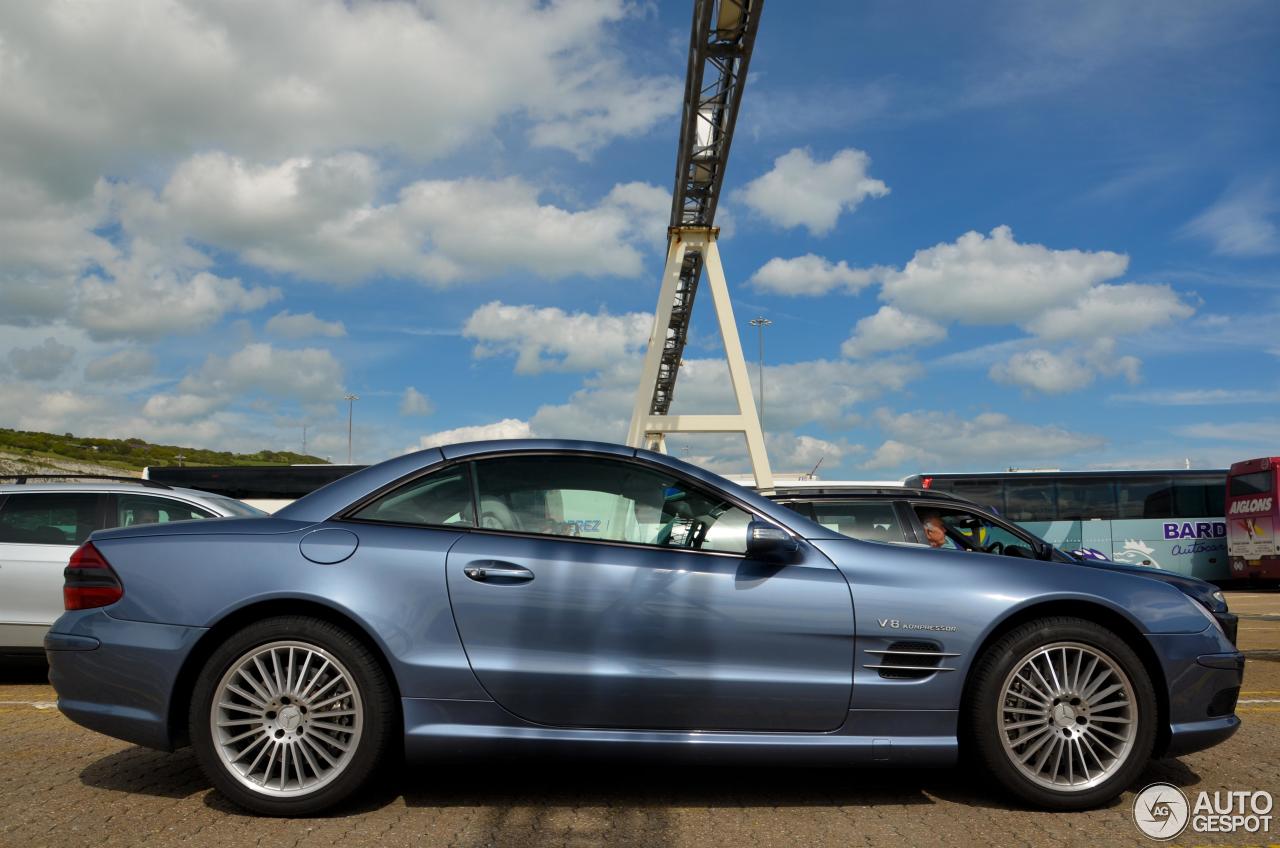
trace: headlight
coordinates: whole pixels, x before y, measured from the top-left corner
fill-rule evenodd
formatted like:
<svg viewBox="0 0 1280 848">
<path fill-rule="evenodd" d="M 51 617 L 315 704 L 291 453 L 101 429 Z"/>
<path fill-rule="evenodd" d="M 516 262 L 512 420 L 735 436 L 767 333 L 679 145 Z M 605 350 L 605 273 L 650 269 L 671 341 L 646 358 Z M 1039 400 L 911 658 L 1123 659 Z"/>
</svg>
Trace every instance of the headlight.
<svg viewBox="0 0 1280 848">
<path fill-rule="evenodd" d="M 1210 597 L 1225 610 L 1226 606 L 1225 596 L 1221 590 L 1213 591 Z"/>
<path fill-rule="evenodd" d="M 1192 606 L 1211 622 L 1225 638 L 1226 635 L 1222 625 L 1214 615 L 1202 604 L 1190 598 Z"/>
</svg>

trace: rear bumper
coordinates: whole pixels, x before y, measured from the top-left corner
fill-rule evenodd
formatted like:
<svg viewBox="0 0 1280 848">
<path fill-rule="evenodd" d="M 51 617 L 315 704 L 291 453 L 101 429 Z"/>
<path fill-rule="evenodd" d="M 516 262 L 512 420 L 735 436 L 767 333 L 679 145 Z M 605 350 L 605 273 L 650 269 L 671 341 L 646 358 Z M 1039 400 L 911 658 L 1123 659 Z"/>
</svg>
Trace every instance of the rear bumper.
<svg viewBox="0 0 1280 848">
<path fill-rule="evenodd" d="M 63 615 L 44 639 L 50 671 L 49 678 L 58 695 L 59 711 L 78 724 L 110 736 L 152 748 L 173 750 L 174 729 L 170 725 L 170 705 L 175 682 L 187 656 L 205 630 L 200 628 L 116 620 L 99 609 Z"/>
</svg>

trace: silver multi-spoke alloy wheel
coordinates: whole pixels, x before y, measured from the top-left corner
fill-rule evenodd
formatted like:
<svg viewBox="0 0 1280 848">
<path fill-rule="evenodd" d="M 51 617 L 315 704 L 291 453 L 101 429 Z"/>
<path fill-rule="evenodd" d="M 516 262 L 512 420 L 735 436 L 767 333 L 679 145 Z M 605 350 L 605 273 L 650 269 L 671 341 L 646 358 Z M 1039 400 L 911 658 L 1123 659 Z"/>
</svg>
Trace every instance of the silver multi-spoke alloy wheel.
<svg viewBox="0 0 1280 848">
<path fill-rule="evenodd" d="M 363 707 L 360 691 L 351 672 L 333 654 L 314 644 L 291 640 L 259 645 L 233 661 L 216 686 L 209 719 L 213 746 L 226 772 L 255 793 L 276 799 L 312 794 L 341 776 L 357 750 L 363 730 Z"/>
<path fill-rule="evenodd" d="M 1099 649 L 1079 642 L 1062 641 L 1035 648 L 1015 663 L 1003 682 L 998 703 L 998 733 L 1006 755 L 1020 773 L 1038 785 L 1059 792 L 1079 792 L 1097 787 L 1125 765 L 1134 747 L 1138 715 L 1133 684 L 1118 662 Z"/>
</svg>

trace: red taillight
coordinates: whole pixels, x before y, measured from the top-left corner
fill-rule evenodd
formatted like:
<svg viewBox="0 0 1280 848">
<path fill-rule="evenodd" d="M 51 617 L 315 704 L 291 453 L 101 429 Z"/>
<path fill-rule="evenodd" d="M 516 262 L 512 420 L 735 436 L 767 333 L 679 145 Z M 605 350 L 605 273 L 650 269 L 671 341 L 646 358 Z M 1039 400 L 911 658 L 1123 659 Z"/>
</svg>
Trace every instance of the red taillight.
<svg viewBox="0 0 1280 848">
<path fill-rule="evenodd" d="M 86 542 L 74 551 L 64 572 L 64 608 L 69 611 L 107 606 L 120 600 L 124 593 L 123 586 L 107 561 L 92 543 Z"/>
<path fill-rule="evenodd" d="M 922 488 L 926 489 L 930 489 L 933 481 L 933 477 L 924 477 L 922 480 Z"/>
</svg>

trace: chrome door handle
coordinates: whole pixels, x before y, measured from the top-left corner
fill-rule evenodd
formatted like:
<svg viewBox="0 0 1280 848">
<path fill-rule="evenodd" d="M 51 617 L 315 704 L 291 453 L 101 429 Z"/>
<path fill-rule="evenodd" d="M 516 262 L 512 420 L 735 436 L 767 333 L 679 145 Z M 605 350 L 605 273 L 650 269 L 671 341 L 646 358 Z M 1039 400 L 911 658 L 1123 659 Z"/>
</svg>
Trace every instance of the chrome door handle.
<svg viewBox="0 0 1280 848">
<path fill-rule="evenodd" d="M 508 563 L 498 562 L 479 562 L 465 566 L 462 571 L 468 578 L 480 582 L 526 582 L 535 578 L 533 572 L 526 568 Z"/>
</svg>

